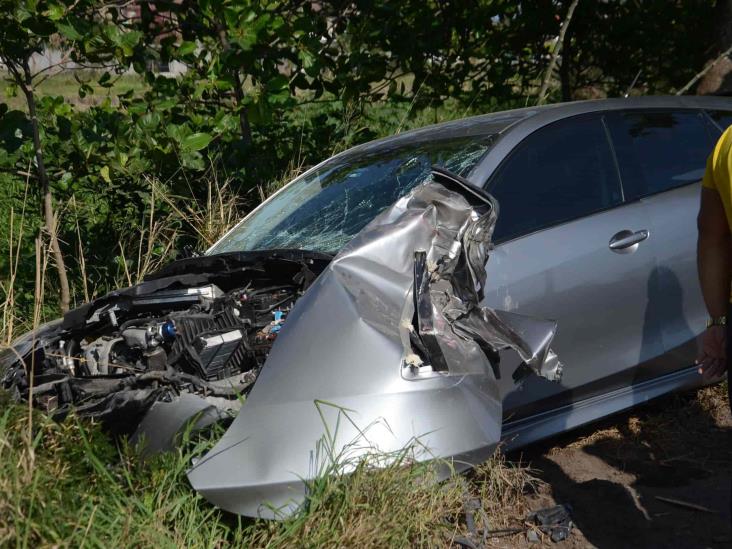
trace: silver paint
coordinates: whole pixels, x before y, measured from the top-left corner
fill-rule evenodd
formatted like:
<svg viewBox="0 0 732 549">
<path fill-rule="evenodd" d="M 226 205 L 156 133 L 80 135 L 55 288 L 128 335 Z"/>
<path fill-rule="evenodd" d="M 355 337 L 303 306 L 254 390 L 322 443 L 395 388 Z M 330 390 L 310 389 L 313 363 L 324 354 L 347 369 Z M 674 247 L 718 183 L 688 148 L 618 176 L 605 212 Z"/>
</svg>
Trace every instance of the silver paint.
<svg viewBox="0 0 732 549">
<path fill-rule="evenodd" d="M 335 459 L 347 470 L 358 460 L 374 452 L 388 454 L 417 443 L 416 459 L 451 458 L 459 468 L 481 461 L 493 451 L 501 436 L 502 406 L 491 364 L 476 340 L 481 339 L 496 349 L 511 347 L 536 371 L 557 379 L 562 368 L 549 348 L 557 324 L 479 308 L 477 304 L 497 211 L 491 200 L 474 196 L 465 184 L 457 191 L 432 181 L 417 188 L 371 222 L 338 255 L 294 307 L 238 417 L 216 446 L 191 469 L 188 476 L 194 488 L 216 505 L 239 514 L 267 517 L 283 516 L 294 511 L 305 495 L 305 483 Z M 449 371 L 438 372 L 415 361 L 409 335 L 414 313 L 413 288 L 415 251 L 426 251 L 434 324 Z"/>
</svg>

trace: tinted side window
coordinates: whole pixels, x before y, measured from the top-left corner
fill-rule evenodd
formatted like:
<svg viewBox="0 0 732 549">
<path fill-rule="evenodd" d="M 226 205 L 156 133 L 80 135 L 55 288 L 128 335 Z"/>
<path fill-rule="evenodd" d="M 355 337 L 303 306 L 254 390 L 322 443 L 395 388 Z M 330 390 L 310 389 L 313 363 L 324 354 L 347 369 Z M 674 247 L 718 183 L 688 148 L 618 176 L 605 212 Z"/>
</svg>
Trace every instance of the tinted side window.
<svg viewBox="0 0 732 549">
<path fill-rule="evenodd" d="M 708 111 L 709 116 L 712 118 L 721 129 L 723 131 L 727 129 L 732 123 L 732 112 L 728 111 Z"/>
<path fill-rule="evenodd" d="M 495 241 L 502 241 L 529 233 L 542 228 L 581 217 L 619 204 L 622 200 L 621 188 L 610 146 L 601 119 L 593 116 L 560 121 L 530 135 L 514 149 L 488 185 L 488 189 L 499 201 L 500 213 L 494 235 Z"/>
<path fill-rule="evenodd" d="M 612 137 L 621 172 L 626 199 L 633 199 L 653 194 L 698 181 L 703 177 L 707 157 L 711 150 L 713 143 L 702 113 L 698 112 L 676 112 L 657 111 L 643 112 L 613 113 L 609 118 Z"/>
</svg>

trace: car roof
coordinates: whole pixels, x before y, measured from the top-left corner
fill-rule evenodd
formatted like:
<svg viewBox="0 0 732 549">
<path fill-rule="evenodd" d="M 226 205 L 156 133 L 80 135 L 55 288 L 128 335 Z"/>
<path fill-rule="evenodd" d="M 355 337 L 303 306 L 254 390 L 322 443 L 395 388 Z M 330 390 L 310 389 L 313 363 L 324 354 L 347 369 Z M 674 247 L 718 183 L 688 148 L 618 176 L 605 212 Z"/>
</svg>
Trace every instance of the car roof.
<svg viewBox="0 0 732 549">
<path fill-rule="evenodd" d="M 714 109 L 732 109 L 732 98 L 716 96 L 639 96 L 635 97 L 576 101 L 502 111 L 435 124 L 408 131 L 360 145 L 345 151 L 347 155 L 374 152 L 383 149 L 415 142 L 504 133 L 530 119 L 534 119 L 542 125 L 564 118 L 581 114 L 610 110 L 633 109 L 679 108 Z"/>
<path fill-rule="evenodd" d="M 501 111 L 434 124 L 365 143 L 345 150 L 310 168 L 304 175 L 332 161 L 348 163 L 351 158 L 367 155 L 378 155 L 394 149 L 418 143 L 493 135 L 501 136 L 483 159 L 466 177 L 478 186 L 483 184 L 507 152 L 527 135 L 552 122 L 578 115 L 597 112 L 632 109 L 683 109 L 732 110 L 732 98 L 719 96 L 633 96 L 635 97 L 575 101 Z"/>
<path fill-rule="evenodd" d="M 713 96 L 641 96 L 636 97 L 581 101 L 555 104 L 552 109 L 537 108 L 534 114 L 524 117 L 519 121 L 501 132 L 501 137 L 488 152 L 478 165 L 466 177 L 480 187 L 487 182 L 493 172 L 514 147 L 530 134 L 553 122 L 584 114 L 623 110 L 637 110 L 672 109 L 677 110 L 690 109 L 723 110 L 732 111 L 732 98 Z"/>
</svg>

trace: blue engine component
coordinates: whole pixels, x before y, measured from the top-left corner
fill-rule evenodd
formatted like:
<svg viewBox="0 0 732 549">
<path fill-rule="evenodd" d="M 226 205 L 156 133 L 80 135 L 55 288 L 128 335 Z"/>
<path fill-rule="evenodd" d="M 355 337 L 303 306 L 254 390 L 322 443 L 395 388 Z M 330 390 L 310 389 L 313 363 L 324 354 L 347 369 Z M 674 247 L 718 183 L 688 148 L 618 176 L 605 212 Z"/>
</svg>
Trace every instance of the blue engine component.
<svg viewBox="0 0 732 549">
<path fill-rule="evenodd" d="M 174 339 L 177 335 L 175 325 L 172 320 L 168 320 L 161 326 L 160 331 L 161 335 L 165 341 L 170 341 Z"/>
<path fill-rule="evenodd" d="M 273 312 L 274 316 L 274 323 L 271 328 L 270 333 L 278 333 L 281 329 L 285 316 L 285 311 L 278 310 Z"/>
</svg>

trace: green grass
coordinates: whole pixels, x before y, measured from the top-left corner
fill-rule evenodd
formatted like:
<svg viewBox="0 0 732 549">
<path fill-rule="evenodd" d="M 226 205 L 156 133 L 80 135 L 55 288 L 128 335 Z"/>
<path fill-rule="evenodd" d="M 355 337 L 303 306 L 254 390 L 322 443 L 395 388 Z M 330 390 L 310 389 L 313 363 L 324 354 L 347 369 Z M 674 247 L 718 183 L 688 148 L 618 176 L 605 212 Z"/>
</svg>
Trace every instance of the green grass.
<svg viewBox="0 0 732 549">
<path fill-rule="evenodd" d="M 181 450 L 142 462 L 128 445 L 116 445 L 95 425 L 71 417 L 59 425 L 36 411 L 29 417 L 27 407 L 12 404 L 4 396 L 0 411 L 0 546 L 7 547 L 194 547 L 252 546 L 259 547 L 362 547 L 447 546 L 456 535 L 467 535 L 463 520 L 465 499 L 479 497 L 486 504 L 483 515 L 494 525 L 506 524 L 507 510 L 518 516 L 524 491 L 532 481 L 525 468 L 507 465 L 498 456 L 476 471 L 470 480 L 462 476 L 436 484 L 433 465 L 410 463 L 408 450 L 384 468 L 375 471 L 368 459 L 360 461 L 350 475 L 342 474 L 337 464 L 309 484 L 310 499 L 298 514 L 282 522 L 238 518 L 216 509 L 191 489 L 184 474 L 192 459 L 210 447 L 215 436 L 188 441 Z"/>
<path fill-rule="evenodd" d="M 113 78 L 114 83 L 111 87 L 107 88 L 98 85 L 97 81 L 102 72 L 90 71 L 69 71 L 56 74 L 44 80 L 38 87 L 38 97 L 49 96 L 62 96 L 69 102 L 82 108 L 101 103 L 108 97 L 114 102 L 117 95 L 132 90 L 137 93 L 145 90 L 145 84 L 138 74 L 124 74 Z M 20 90 L 13 96 L 8 94 L 8 87 L 9 81 L 7 73 L 0 72 L 0 77 L 3 83 L 0 87 L 0 103 L 7 103 L 12 109 L 25 109 L 25 101 Z M 82 98 L 78 93 L 80 81 L 92 87 L 94 92 Z"/>
<path fill-rule="evenodd" d="M 206 504 L 201 497 L 191 492 L 182 479 L 188 455 L 182 453 L 163 456 L 145 464 L 135 460 L 130 448 L 116 448 L 98 428 L 72 419 L 62 424 L 56 424 L 40 414 L 34 414 L 31 429 L 27 410 L 16 405 L 8 405 L 0 416 L 0 545 L 20 547 L 56 546 L 79 547 L 141 546 L 178 547 L 185 545 L 212 547 L 224 539 L 237 543 L 244 530 L 226 524 L 221 513 Z"/>
</svg>

